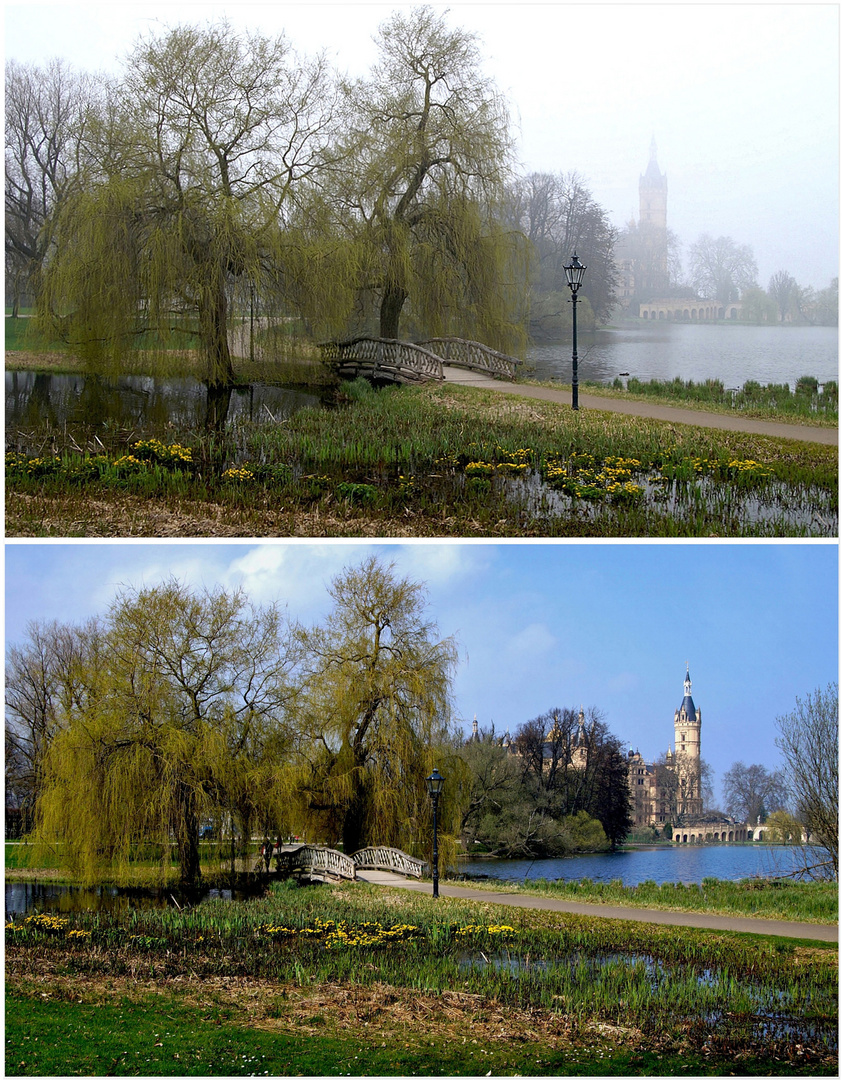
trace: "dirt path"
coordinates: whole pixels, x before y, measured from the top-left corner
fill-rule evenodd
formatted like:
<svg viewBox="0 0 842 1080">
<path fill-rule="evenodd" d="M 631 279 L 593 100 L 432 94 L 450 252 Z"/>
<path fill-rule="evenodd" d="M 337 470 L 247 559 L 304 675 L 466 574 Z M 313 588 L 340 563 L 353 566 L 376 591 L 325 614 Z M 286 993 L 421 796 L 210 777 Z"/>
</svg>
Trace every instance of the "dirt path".
<svg viewBox="0 0 842 1080">
<path fill-rule="evenodd" d="M 440 884 L 439 891 L 441 896 L 492 903 L 518 908 L 537 909 L 595 917 L 609 918 L 662 925 L 692 927 L 834 942 L 838 942 L 838 925 L 816 924 L 769 919 L 705 914 L 700 912 L 680 912 L 626 907 L 615 905 L 581 903 L 534 895 L 494 892 L 477 888 Z M 405 889 L 416 892 L 431 892 L 431 883 L 405 879 L 398 875 L 386 872 L 365 870 L 357 873 L 358 878 L 377 884 Z"/>
<path fill-rule="evenodd" d="M 579 393 L 579 404 L 581 409 L 615 412 L 678 424 L 763 435 L 829 445 L 838 445 L 838 428 L 825 428 L 760 420 L 639 401 L 625 400 Z M 457 385 L 471 386 L 571 406 L 571 391 L 507 382 L 466 370 L 445 367 L 445 381 Z"/>
</svg>

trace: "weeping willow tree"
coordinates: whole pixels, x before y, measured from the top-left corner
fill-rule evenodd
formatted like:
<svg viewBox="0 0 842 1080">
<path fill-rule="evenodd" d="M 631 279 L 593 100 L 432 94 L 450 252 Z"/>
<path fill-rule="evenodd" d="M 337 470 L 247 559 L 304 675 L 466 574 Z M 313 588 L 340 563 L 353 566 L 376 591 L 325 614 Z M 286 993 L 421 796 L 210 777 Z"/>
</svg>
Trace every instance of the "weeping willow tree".
<svg viewBox="0 0 842 1080">
<path fill-rule="evenodd" d="M 57 329 L 89 357 L 121 357 L 139 341 L 160 345 L 198 340 L 210 385 L 229 383 L 234 379 L 229 339 L 230 297 L 239 281 L 263 291 L 283 278 L 273 263 L 283 245 L 279 238 L 292 205 L 323 165 L 335 98 L 325 62 L 295 58 L 283 36 L 239 35 L 225 21 L 204 27 L 182 26 L 139 42 L 128 60 L 125 76 L 112 87 L 88 150 L 91 163 L 80 193 L 60 208 L 55 226 L 55 246 L 46 271 L 39 305 L 41 324 L 53 332 Z"/>
<path fill-rule="evenodd" d="M 451 769 L 450 684 L 457 653 L 452 639 L 439 637 L 435 624 L 426 618 L 424 586 L 395 576 L 394 569 L 372 558 L 334 578 L 328 591 L 335 604 L 324 625 L 301 632 L 307 668 L 303 684 L 300 723 L 310 736 L 299 778 L 300 789 L 307 794 L 315 829 L 328 841 L 340 835 L 348 855 L 371 843 L 395 846 L 415 855 L 429 856 L 431 807 L 424 780 L 437 765 L 451 780 L 443 809 L 456 807 L 457 774 Z M 448 816 L 445 811 L 443 832 L 447 833 Z"/>
<path fill-rule="evenodd" d="M 256 827 L 289 828 L 291 774 L 285 764 L 292 744 L 288 716 L 294 694 L 291 674 L 296 658 L 294 643 L 277 608 L 254 609 L 241 593 L 211 592 L 195 595 L 174 580 L 163 586 L 120 595 L 97 630 L 88 665 L 80 666 L 75 694 L 62 729 L 51 742 L 44 765 L 44 781 L 37 808 L 36 843 L 65 855 L 80 878 L 94 881 L 105 872 L 119 876 L 154 846 L 160 853 L 162 874 L 166 873 L 172 851 L 176 852 L 182 888 L 194 889 L 200 878 L 199 823 L 224 815 L 236 821 L 245 837 Z"/>
<path fill-rule="evenodd" d="M 367 275 L 361 284 L 378 309 L 380 337 L 398 339 L 403 312 L 410 311 L 416 328 L 423 334 L 453 333 L 482 335 L 489 344 L 506 349 L 521 340 L 515 318 L 526 281 L 521 237 L 500 227 L 498 209 L 510 154 L 509 122 L 505 104 L 482 72 L 474 34 L 446 27 L 445 16 L 424 5 L 403 14 L 397 13 L 380 28 L 378 39 L 380 58 L 369 78 L 350 89 L 355 121 L 347 141 L 345 186 L 336 196 L 361 252 L 360 265 Z"/>
</svg>

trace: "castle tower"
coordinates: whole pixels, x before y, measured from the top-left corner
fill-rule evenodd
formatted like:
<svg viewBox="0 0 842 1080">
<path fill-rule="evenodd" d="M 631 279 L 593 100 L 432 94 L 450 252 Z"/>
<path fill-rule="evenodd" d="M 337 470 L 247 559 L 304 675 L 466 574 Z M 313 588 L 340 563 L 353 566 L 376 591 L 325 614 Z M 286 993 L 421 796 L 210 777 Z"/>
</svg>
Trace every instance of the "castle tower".
<svg viewBox="0 0 842 1080">
<path fill-rule="evenodd" d="M 674 722 L 675 740 L 675 758 L 680 780 L 678 796 L 678 813 L 683 814 L 702 814 L 701 781 L 701 757 L 700 753 L 701 733 L 701 712 L 694 704 L 691 692 L 692 685 L 690 680 L 689 665 L 684 682 L 684 696 L 680 707 L 675 710 Z"/>
<path fill-rule="evenodd" d="M 657 161 L 657 147 L 653 136 L 650 148 L 650 157 L 646 172 L 640 176 L 639 185 L 639 200 L 640 210 L 639 219 L 642 224 L 651 226 L 656 229 L 666 230 L 667 224 L 667 180 L 666 175 L 661 173 Z"/>
<path fill-rule="evenodd" d="M 578 731 L 573 743 L 571 755 L 571 762 L 574 768 L 586 769 L 588 762 L 588 744 L 585 731 L 585 720 L 583 707 L 580 707 L 580 711 L 578 717 Z"/>
</svg>

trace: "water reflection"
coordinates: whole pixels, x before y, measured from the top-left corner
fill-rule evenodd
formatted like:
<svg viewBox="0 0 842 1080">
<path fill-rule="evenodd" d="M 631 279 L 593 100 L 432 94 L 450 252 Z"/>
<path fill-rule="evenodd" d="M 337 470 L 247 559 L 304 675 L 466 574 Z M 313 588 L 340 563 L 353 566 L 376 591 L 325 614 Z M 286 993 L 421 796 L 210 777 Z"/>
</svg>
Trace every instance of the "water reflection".
<svg viewBox="0 0 842 1080">
<path fill-rule="evenodd" d="M 302 408 L 320 405 L 320 398 L 315 394 L 260 383 L 209 390 L 205 384 L 193 378 L 158 378 L 126 375 L 113 378 L 79 374 L 61 375 L 23 371 L 7 371 L 5 375 L 6 407 L 6 429 L 75 429 L 84 436 L 101 435 L 115 429 L 130 430 L 138 437 L 159 436 L 168 431 L 220 431 L 227 423 L 258 420 L 280 422 Z"/>
<path fill-rule="evenodd" d="M 162 889 L 121 889 L 114 886 L 93 886 L 59 885 L 46 882 L 14 882 L 5 884 L 5 902 L 6 916 L 22 916 L 34 911 L 47 911 L 65 913 L 93 910 L 121 913 L 133 910 L 183 905 L 184 900 L 179 898 L 176 890 Z M 245 899 L 259 894 L 263 887 L 257 883 L 253 889 L 235 888 L 205 888 L 193 902 L 209 899 Z"/>
</svg>

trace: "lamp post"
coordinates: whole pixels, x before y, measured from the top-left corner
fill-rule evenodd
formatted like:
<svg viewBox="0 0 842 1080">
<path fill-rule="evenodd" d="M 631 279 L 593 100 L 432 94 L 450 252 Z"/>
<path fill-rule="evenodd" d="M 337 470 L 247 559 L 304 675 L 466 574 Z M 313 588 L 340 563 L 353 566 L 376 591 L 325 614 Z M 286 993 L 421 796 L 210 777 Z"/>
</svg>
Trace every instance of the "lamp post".
<svg viewBox="0 0 842 1080">
<path fill-rule="evenodd" d="M 427 789 L 433 803 L 433 867 L 432 871 L 433 887 L 433 897 L 437 898 L 439 894 L 438 853 L 437 836 L 437 812 L 438 800 L 444 784 L 444 779 L 435 768 L 431 775 L 426 778 Z"/>
<path fill-rule="evenodd" d="M 572 365 L 573 376 L 572 385 L 572 408 L 578 411 L 578 367 L 577 344 L 577 292 L 583 282 L 584 274 L 587 268 L 580 263 L 574 250 L 571 264 L 564 267 L 568 285 L 572 293 L 573 315 L 573 342 Z"/>
</svg>

